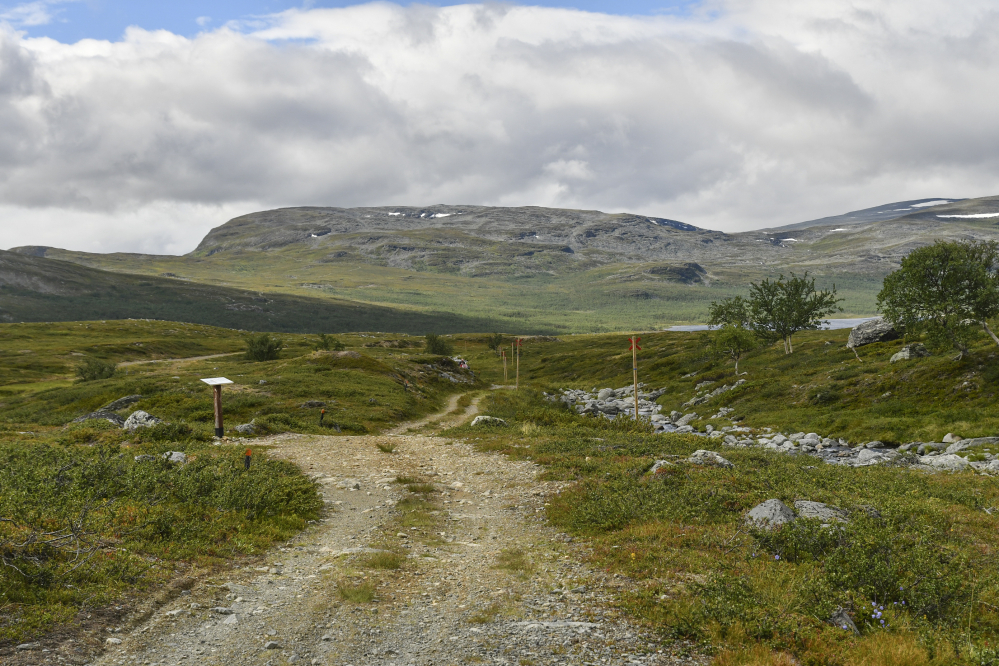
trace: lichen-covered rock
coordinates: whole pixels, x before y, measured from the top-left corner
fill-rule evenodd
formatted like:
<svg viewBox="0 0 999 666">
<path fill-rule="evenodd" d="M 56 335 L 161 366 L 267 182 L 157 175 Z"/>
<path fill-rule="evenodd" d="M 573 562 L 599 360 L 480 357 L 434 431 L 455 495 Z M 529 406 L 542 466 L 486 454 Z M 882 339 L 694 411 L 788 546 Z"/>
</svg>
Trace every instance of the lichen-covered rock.
<svg viewBox="0 0 999 666">
<path fill-rule="evenodd" d="M 786 505 L 781 501 L 777 499 L 770 499 L 752 508 L 746 515 L 746 522 L 755 527 L 766 529 L 774 529 L 779 527 L 794 520 L 796 516 L 794 512 Z"/>
<path fill-rule="evenodd" d="M 92 420 L 106 420 L 118 427 L 123 427 L 125 423 L 125 419 L 113 412 L 102 409 L 77 418 L 72 421 L 72 423 L 80 423 Z"/>
<path fill-rule="evenodd" d="M 161 419 L 152 416 L 145 411 L 139 410 L 131 414 L 125 421 L 123 425 L 124 429 L 131 431 L 135 431 L 139 428 L 151 427 L 161 422 Z"/>
<path fill-rule="evenodd" d="M 919 343 L 914 343 L 905 346 L 890 358 L 890 362 L 895 363 L 901 361 L 911 360 L 916 358 L 927 357 L 931 355 L 923 344 Z"/>
<path fill-rule="evenodd" d="M 475 417 L 471 423 L 471 426 L 484 425 L 507 425 L 506 421 L 500 418 L 483 415 L 480 415 Z"/>
<path fill-rule="evenodd" d="M 880 316 L 862 323 L 852 329 L 848 339 L 847 347 L 854 348 L 878 342 L 883 342 L 897 339 L 902 336 L 895 328 L 891 322 L 887 321 Z"/>
<path fill-rule="evenodd" d="M 794 508 L 800 518 L 820 519 L 825 522 L 848 522 L 848 517 L 845 511 L 819 502 L 799 500 L 794 502 Z"/>
<path fill-rule="evenodd" d="M 729 461 L 714 451 L 704 450 L 697 450 L 688 458 L 688 462 L 696 464 L 717 466 L 727 468 L 734 468 L 734 464 Z"/>
</svg>

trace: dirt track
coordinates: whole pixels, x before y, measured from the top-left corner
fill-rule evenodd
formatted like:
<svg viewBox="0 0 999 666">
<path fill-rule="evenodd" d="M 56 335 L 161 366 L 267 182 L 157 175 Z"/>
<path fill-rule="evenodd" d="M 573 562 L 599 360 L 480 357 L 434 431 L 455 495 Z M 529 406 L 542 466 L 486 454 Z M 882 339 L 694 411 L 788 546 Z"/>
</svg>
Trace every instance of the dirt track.
<svg viewBox="0 0 999 666">
<path fill-rule="evenodd" d="M 435 437 L 432 432 L 473 417 L 478 401 L 459 414 L 455 395 L 445 413 L 374 436 L 342 437 L 283 435 L 271 438 L 272 454 L 293 461 L 321 483 L 329 514 L 293 541 L 269 554 L 264 565 L 232 571 L 230 575 L 201 583 L 164 606 L 130 635 L 116 634 L 97 664 L 249 664 L 410 665 L 482 663 L 530 665 L 551 664 L 705 664 L 702 658 L 681 656 L 682 645 L 665 648 L 630 625 L 610 607 L 614 595 L 629 582 L 590 570 L 579 562 L 586 551 L 547 525 L 542 516 L 545 495 L 559 491 L 558 485 L 537 482 L 537 466 L 475 451 L 472 443 Z M 410 526 L 396 504 L 411 494 L 394 480 L 401 475 L 431 481 L 438 490 L 426 522 Z M 387 551 L 404 554 L 404 564 L 398 569 L 375 569 L 367 559 Z M 349 601 L 342 592 L 366 586 L 374 592 L 374 601 Z M 396 446 L 392 454 L 379 451 L 377 444 Z M 428 434 L 405 434 L 414 427 L 432 431 Z"/>
</svg>

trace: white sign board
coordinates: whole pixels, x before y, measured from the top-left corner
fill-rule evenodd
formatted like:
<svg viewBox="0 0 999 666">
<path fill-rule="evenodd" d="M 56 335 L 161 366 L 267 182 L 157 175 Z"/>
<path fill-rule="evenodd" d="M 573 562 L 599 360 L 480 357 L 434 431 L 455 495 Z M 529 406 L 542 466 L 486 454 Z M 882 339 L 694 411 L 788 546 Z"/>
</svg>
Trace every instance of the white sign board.
<svg viewBox="0 0 999 666">
<path fill-rule="evenodd" d="M 218 377 L 212 378 L 201 379 L 201 381 L 207 384 L 212 386 L 228 384 L 232 384 L 233 381 L 223 377 Z"/>
</svg>

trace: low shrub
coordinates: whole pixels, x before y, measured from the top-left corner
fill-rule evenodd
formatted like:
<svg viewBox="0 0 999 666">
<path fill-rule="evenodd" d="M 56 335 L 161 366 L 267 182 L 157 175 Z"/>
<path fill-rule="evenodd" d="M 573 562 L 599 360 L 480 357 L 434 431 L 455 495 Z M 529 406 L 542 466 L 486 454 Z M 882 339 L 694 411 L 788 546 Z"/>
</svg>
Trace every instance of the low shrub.
<svg viewBox="0 0 999 666">
<path fill-rule="evenodd" d="M 266 333 L 259 333 L 261 334 L 248 336 L 246 340 L 246 347 L 245 356 L 246 360 L 258 362 L 273 360 L 278 358 L 283 343 L 281 340 Z"/>
<path fill-rule="evenodd" d="M 428 333 L 425 337 L 425 349 L 428 354 L 443 356 L 451 356 L 454 352 L 454 346 L 452 342 L 445 337 L 432 333 Z"/>
<path fill-rule="evenodd" d="M 112 362 L 99 359 L 93 357 L 89 357 L 77 366 L 75 372 L 79 381 L 86 382 L 104 379 L 109 379 L 115 376 L 117 369 L 117 365 Z"/>
</svg>

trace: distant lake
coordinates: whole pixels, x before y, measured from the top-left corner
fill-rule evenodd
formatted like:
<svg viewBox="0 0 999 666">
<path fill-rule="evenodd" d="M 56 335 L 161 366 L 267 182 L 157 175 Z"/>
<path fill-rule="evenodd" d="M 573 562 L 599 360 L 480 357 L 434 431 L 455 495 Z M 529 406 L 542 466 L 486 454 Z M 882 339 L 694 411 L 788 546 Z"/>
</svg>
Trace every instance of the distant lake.
<svg viewBox="0 0 999 666">
<path fill-rule="evenodd" d="M 861 323 L 876 318 L 874 317 L 865 317 L 863 318 L 855 318 L 833 319 L 826 320 L 822 330 L 851 329 Z M 687 331 L 687 332 L 711 330 L 713 327 L 706 325 L 683 325 L 669 327 L 663 330 L 670 331 Z"/>
</svg>

